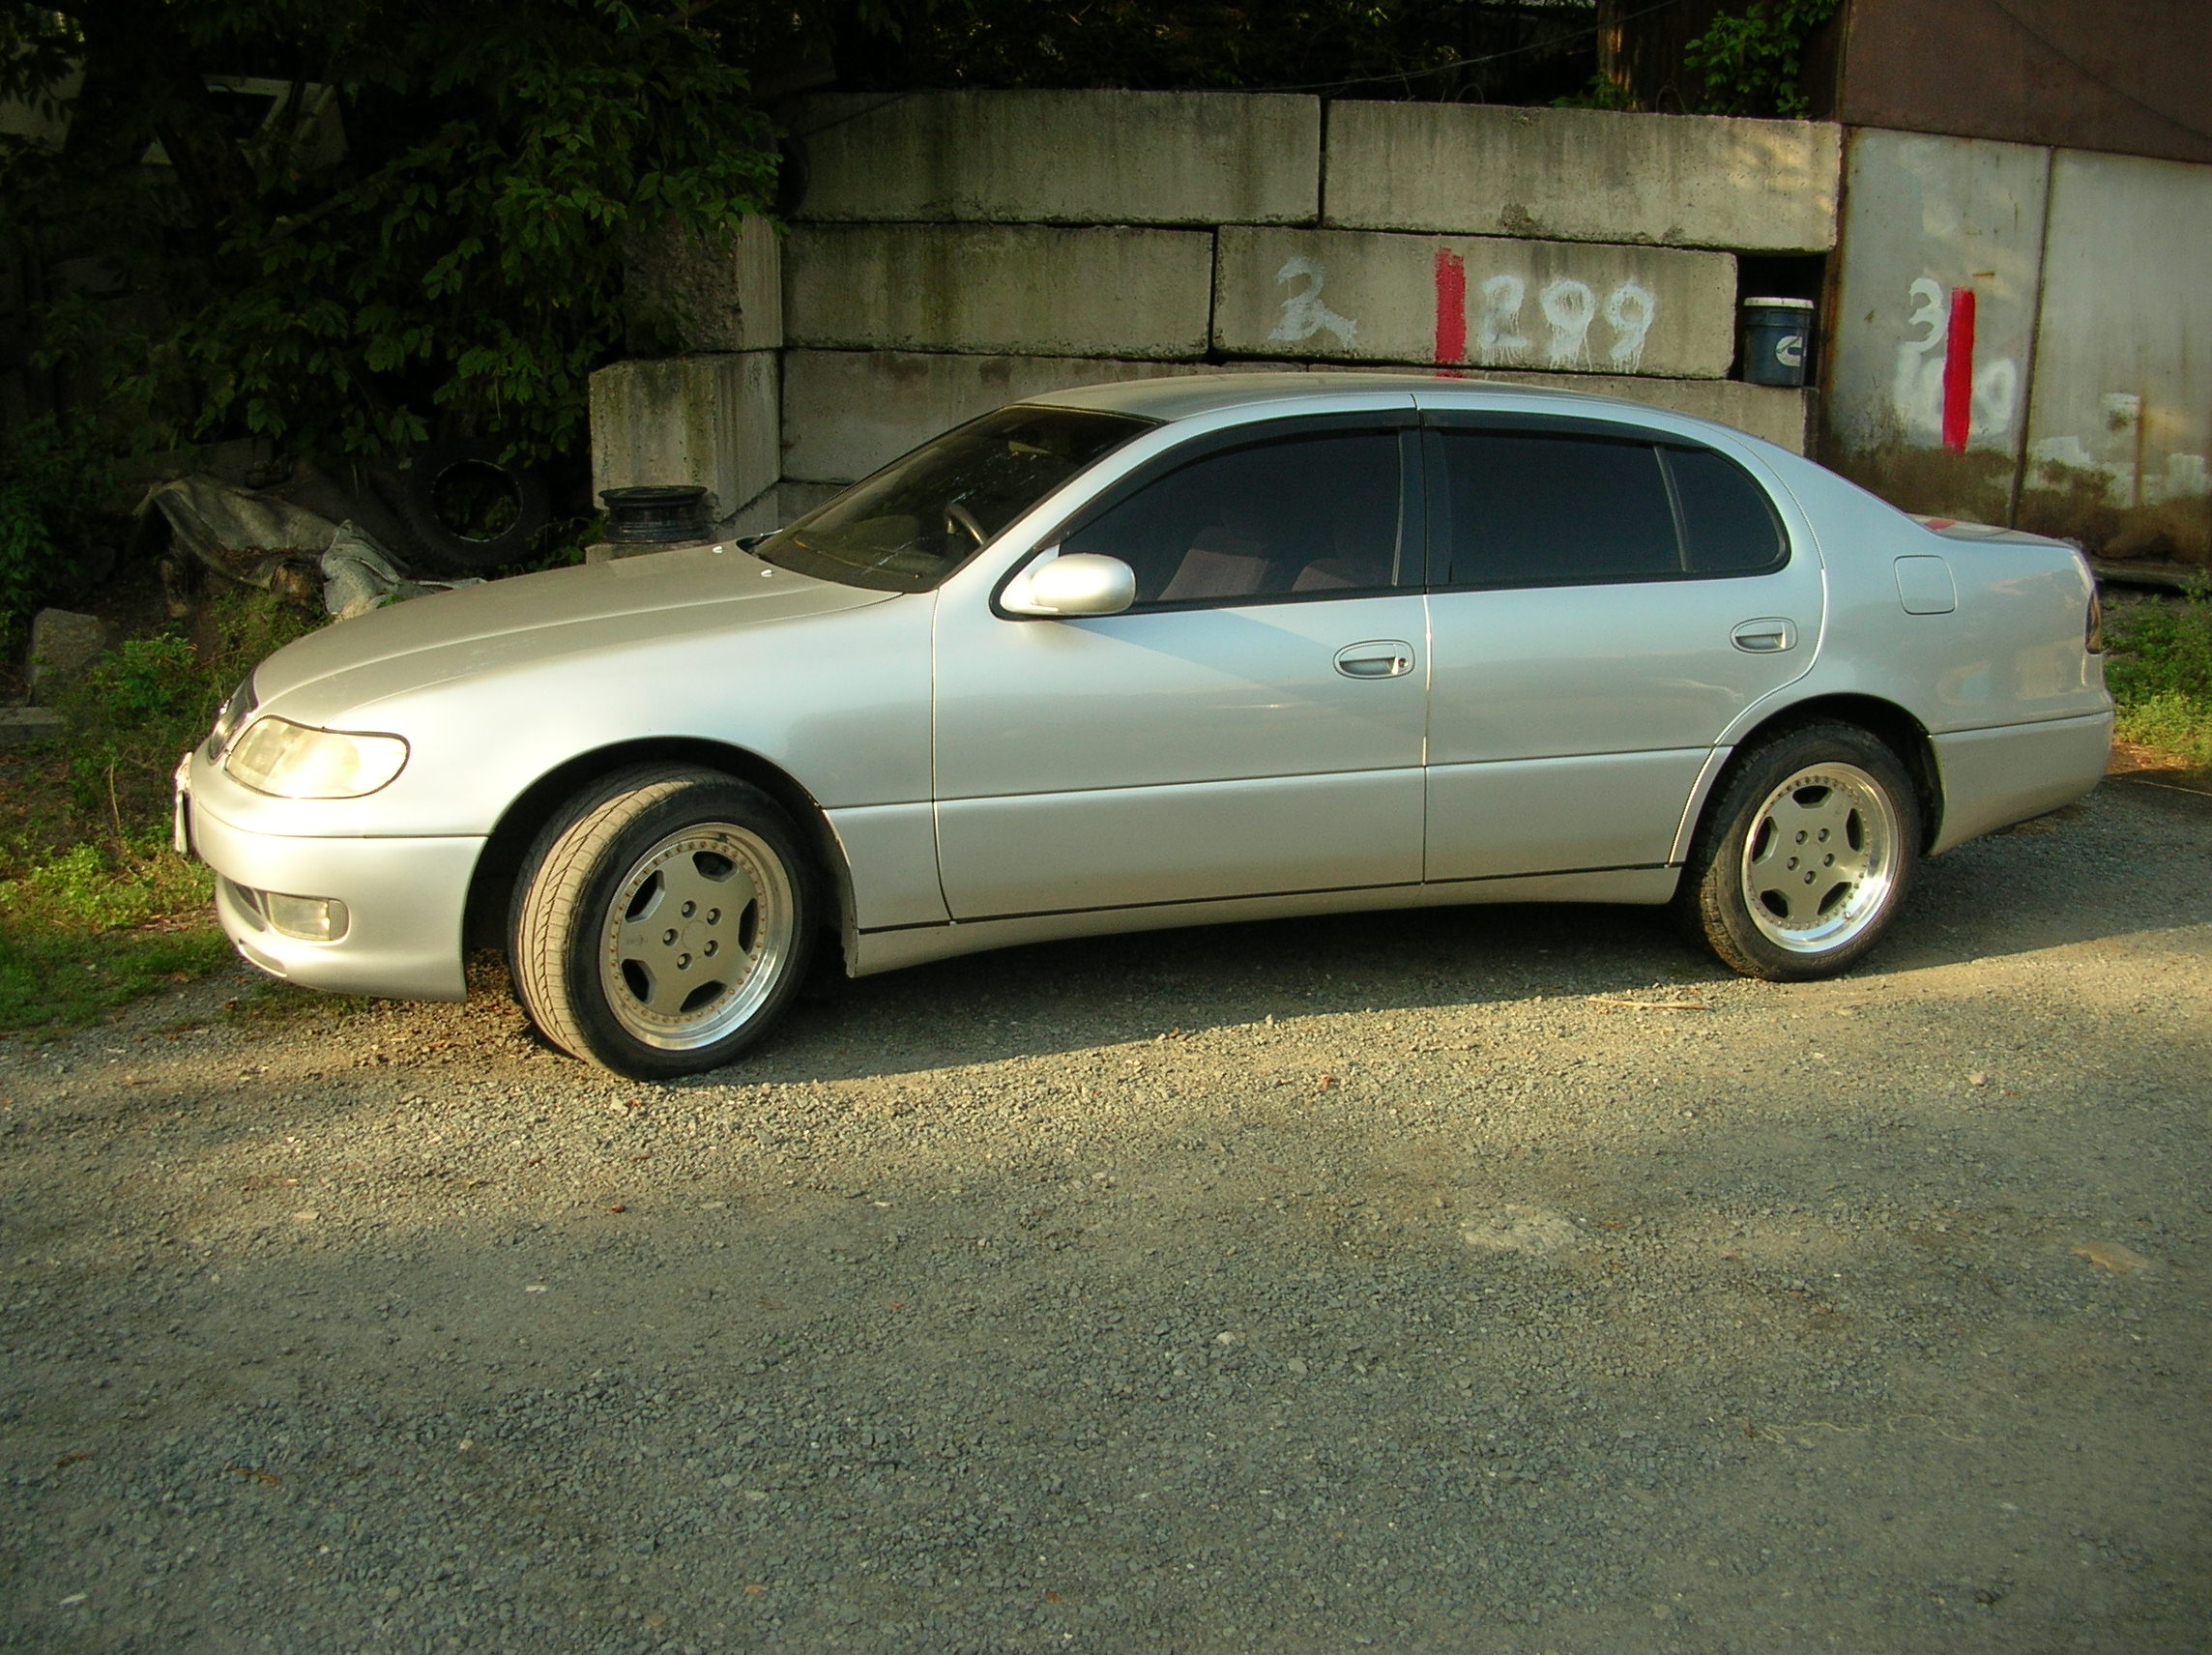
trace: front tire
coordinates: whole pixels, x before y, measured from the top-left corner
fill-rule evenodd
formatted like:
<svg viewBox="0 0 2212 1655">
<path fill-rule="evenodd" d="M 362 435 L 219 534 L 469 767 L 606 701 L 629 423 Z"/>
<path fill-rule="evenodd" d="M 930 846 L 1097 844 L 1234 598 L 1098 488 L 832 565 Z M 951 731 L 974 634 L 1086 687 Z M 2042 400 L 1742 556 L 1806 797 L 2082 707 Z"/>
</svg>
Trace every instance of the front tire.
<svg viewBox="0 0 2212 1655">
<path fill-rule="evenodd" d="M 790 819 L 767 795 L 719 771 L 648 765 L 614 773 L 574 799 L 543 828 L 525 860 L 510 911 L 510 957 L 519 997 L 541 1034 L 564 1051 L 633 1079 L 666 1080 L 721 1067 L 759 1039 L 780 1016 L 803 978 L 816 929 L 812 873 Z"/>
<path fill-rule="evenodd" d="M 1722 962 L 1743 974 L 1777 981 L 1817 979 L 1845 972 L 1874 947 L 1893 919 L 1915 872 L 1922 830 L 1917 794 L 1898 758 L 1883 741 L 1857 726 L 1824 722 L 1787 733 L 1746 754 L 1705 814 L 1676 901 L 1678 915 Z"/>
</svg>

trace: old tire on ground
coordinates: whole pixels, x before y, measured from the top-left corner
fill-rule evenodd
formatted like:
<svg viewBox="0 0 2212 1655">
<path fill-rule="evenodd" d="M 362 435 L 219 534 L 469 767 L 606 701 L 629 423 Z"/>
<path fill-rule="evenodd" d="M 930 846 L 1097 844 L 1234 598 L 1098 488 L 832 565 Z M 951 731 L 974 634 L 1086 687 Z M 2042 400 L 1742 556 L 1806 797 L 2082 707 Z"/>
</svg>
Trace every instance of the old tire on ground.
<svg viewBox="0 0 2212 1655">
<path fill-rule="evenodd" d="M 719 771 L 655 764 L 617 771 L 578 796 L 545 827 L 524 859 L 509 914 L 510 957 L 517 993 L 541 1033 L 573 1055 L 637 1080 L 668 1079 L 720 1067 L 753 1043 L 776 1021 L 802 981 L 816 934 L 814 877 L 790 819 L 766 794 Z"/>
<path fill-rule="evenodd" d="M 482 574 L 524 559 L 551 517 L 545 478 L 537 469 L 510 465 L 501 459 L 499 446 L 461 438 L 429 444 L 408 458 L 395 474 L 393 505 L 420 556 L 441 573 L 467 575 Z M 458 482 L 471 484 L 479 495 L 505 496 L 509 508 L 493 533 L 473 537 L 448 521 L 441 508 L 442 491 Z"/>
<path fill-rule="evenodd" d="M 1789 732 L 1744 754 L 1706 811 L 1675 899 L 1676 914 L 1726 965 L 1745 974 L 1776 981 L 1818 979 L 1846 971 L 1875 945 L 1896 914 L 1916 869 L 1922 828 L 1918 797 L 1899 759 L 1881 740 L 1855 725 L 1823 722 Z"/>
</svg>

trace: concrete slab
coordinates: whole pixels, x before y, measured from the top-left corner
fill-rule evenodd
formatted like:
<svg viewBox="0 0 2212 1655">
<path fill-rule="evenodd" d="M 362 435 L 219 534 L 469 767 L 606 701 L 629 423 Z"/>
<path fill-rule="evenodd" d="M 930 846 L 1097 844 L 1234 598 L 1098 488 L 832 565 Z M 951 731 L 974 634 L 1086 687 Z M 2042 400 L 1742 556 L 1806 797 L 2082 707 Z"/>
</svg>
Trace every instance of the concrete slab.
<svg viewBox="0 0 2212 1655">
<path fill-rule="evenodd" d="M 1826 123 L 1435 103 L 1335 102 L 1329 107 L 1323 219 L 1327 225 L 1769 251 L 1823 251 L 1836 244 L 1842 128 Z"/>
<path fill-rule="evenodd" d="M 784 357 L 783 468 L 786 479 L 840 483 L 858 479 L 946 429 L 1010 402 L 1069 387 L 1175 375 L 1279 368 L 1296 364 L 1254 363 L 1226 367 L 1211 364 L 1030 356 L 985 356 L 886 352 L 828 352 L 793 350 Z"/>
<path fill-rule="evenodd" d="M 2050 152 L 2037 147 L 1882 131 L 1861 131 L 1851 136 L 1838 305 L 1826 332 L 1824 457 L 1850 478 L 1905 508 L 1970 520 L 2006 522 L 2012 508 L 2039 299 Z M 1971 377 L 1965 447 L 1956 451 L 1944 446 L 1944 390 L 1954 295 L 1971 293 L 1975 319 L 1970 344 Z"/>
<path fill-rule="evenodd" d="M 0 708 L 0 748 L 56 739 L 67 731 L 67 723 L 61 712 L 43 707 Z"/>
<path fill-rule="evenodd" d="M 2053 169 L 2020 526 L 2079 538 L 2112 559 L 2161 557 L 2199 564 L 2212 560 L 2212 166 L 2060 150 Z"/>
<path fill-rule="evenodd" d="M 778 384 L 776 352 L 764 351 L 621 362 L 593 374 L 590 386 L 594 490 L 637 485 L 696 483 L 708 487 L 721 512 L 757 496 L 777 479 Z"/>
<path fill-rule="evenodd" d="M 1320 101 L 1302 96 L 1136 91 L 988 91 L 831 96 L 809 99 L 791 125 L 802 138 L 811 177 L 797 218 L 811 220 L 977 220 L 1005 222 L 1181 224 L 1313 222 L 1319 211 Z"/>
<path fill-rule="evenodd" d="M 783 343 L 781 241 L 778 229 L 766 218 L 750 218 L 734 235 L 701 238 L 674 226 L 636 236 L 625 248 L 625 305 L 630 351 L 642 355 L 657 352 L 739 352 L 775 349 Z"/>
<path fill-rule="evenodd" d="M 1213 236 L 1158 229 L 913 225 L 795 226 L 785 247 L 785 318 L 788 342 L 800 346 L 1186 360 L 1206 354 Z"/>
<path fill-rule="evenodd" d="M 1506 368 L 1716 378 L 1727 374 L 1734 355 L 1735 262 L 1731 254 L 1678 249 L 1467 237 L 1445 238 L 1370 232 L 1224 228 L 1218 236 L 1213 339 L 1223 353 Z"/>
<path fill-rule="evenodd" d="M 114 639 L 109 625 L 98 616 L 55 608 L 38 610 L 32 622 L 27 658 L 27 678 L 33 700 L 44 701 L 84 676 L 96 660 L 109 649 Z"/>
</svg>

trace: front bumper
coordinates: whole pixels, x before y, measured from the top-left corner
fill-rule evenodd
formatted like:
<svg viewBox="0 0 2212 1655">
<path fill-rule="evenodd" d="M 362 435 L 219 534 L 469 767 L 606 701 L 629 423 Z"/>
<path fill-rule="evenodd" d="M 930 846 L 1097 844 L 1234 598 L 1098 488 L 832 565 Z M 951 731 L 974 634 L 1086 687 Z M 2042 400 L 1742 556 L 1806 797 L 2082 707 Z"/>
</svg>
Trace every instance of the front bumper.
<svg viewBox="0 0 2212 1655">
<path fill-rule="evenodd" d="M 247 962 L 287 981 L 323 990 L 407 999 L 459 1000 L 466 996 L 461 943 L 468 886 L 484 842 L 480 837 L 314 838 L 259 834 L 235 828 L 180 790 L 178 832 L 218 876 L 216 911 L 225 932 Z M 336 941 L 311 943 L 275 930 L 245 890 L 343 901 L 348 928 Z"/>
</svg>

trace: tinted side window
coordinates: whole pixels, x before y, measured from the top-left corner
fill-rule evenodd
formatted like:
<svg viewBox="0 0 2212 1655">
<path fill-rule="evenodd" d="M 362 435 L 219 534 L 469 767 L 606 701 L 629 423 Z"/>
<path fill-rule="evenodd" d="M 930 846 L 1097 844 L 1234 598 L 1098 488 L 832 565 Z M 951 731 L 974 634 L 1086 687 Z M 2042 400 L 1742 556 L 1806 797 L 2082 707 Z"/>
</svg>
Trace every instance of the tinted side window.
<svg viewBox="0 0 2212 1655">
<path fill-rule="evenodd" d="M 1442 450 L 1447 567 L 1439 583 L 1468 586 L 1567 584 L 1658 577 L 1681 572 L 1673 509 L 1657 450 L 1646 443 L 1531 433 L 1446 428 L 1437 433 Z"/>
<path fill-rule="evenodd" d="M 1719 454 L 1704 450 L 1668 449 L 1664 450 L 1681 510 L 1687 570 L 1699 574 L 1750 573 L 1775 567 L 1784 561 L 1788 551 L 1783 529 L 1764 491 L 1738 467 Z"/>
<path fill-rule="evenodd" d="M 1114 555 L 1137 571 L 1139 604 L 1209 603 L 1342 595 L 1391 588 L 1399 582 L 1402 536 L 1399 442 L 1395 432 L 1336 432 L 1274 441 L 1207 455 L 1164 476 L 1064 537 L 1063 551 Z"/>
</svg>

